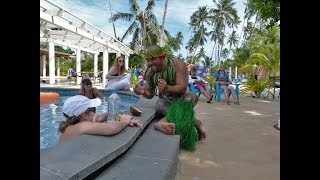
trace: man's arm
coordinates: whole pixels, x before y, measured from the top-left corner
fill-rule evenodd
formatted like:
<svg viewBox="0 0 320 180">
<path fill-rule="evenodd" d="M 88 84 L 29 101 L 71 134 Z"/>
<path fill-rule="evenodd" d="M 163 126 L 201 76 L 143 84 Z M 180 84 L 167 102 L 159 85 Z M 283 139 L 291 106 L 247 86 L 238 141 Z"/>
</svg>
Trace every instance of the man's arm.
<svg viewBox="0 0 320 180">
<path fill-rule="evenodd" d="M 135 94 L 140 95 L 141 95 L 146 98 L 149 99 L 153 98 L 154 96 L 154 91 L 152 90 L 151 89 L 149 85 L 150 82 L 148 82 L 149 81 L 151 81 L 150 78 L 151 73 L 151 69 L 148 69 L 146 72 L 145 77 L 148 77 L 148 79 L 149 80 L 147 81 L 146 80 L 146 85 L 147 86 L 143 87 L 139 84 L 136 84 L 133 89 L 135 93 Z"/>
<path fill-rule="evenodd" d="M 149 90 L 148 87 L 143 88 L 140 84 L 136 84 L 133 89 L 135 94 L 140 95 L 141 95 L 146 98 L 149 99 L 153 98 L 154 94 L 153 95 L 152 91 Z"/>
<path fill-rule="evenodd" d="M 182 61 L 178 59 L 174 58 L 171 59 L 174 64 L 175 69 L 176 81 L 176 85 L 172 86 L 171 85 L 167 85 L 167 88 L 166 93 L 167 93 L 174 96 L 183 94 L 187 92 L 188 86 L 188 72 L 186 64 Z"/>
</svg>

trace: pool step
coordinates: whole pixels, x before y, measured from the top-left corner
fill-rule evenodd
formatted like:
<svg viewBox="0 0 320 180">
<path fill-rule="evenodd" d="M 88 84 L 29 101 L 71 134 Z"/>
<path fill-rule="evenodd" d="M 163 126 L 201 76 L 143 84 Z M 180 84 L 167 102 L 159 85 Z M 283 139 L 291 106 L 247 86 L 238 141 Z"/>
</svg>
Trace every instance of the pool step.
<svg viewBox="0 0 320 180">
<path fill-rule="evenodd" d="M 180 140 L 180 136 L 176 135 L 166 135 L 155 130 L 154 129 L 154 125 L 157 120 L 153 120 L 149 125 L 149 126 L 143 134 L 130 148 L 127 152 L 122 155 L 119 159 L 114 162 L 97 177 L 95 178 L 96 180 L 117 179 L 144 180 L 170 180 L 175 178 L 178 166 L 179 146 Z"/>
</svg>

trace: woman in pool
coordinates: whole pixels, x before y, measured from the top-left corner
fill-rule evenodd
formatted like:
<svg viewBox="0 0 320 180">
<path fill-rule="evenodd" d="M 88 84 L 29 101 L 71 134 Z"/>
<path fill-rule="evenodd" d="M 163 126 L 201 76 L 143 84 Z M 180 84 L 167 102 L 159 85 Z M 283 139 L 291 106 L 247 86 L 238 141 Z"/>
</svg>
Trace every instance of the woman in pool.
<svg viewBox="0 0 320 180">
<path fill-rule="evenodd" d="M 142 129 L 143 125 L 139 120 L 135 120 L 132 116 L 124 114 L 119 115 L 118 119 L 112 122 L 102 123 L 107 117 L 107 113 L 104 113 L 97 115 L 93 112 L 93 107 L 100 106 L 101 102 L 100 98 L 90 99 L 85 96 L 79 95 L 75 95 L 75 96 L 68 98 L 64 103 L 62 108 L 63 114 L 66 119 L 60 123 L 58 130 L 61 134 L 58 143 L 62 143 L 82 134 L 103 135 L 113 135 L 118 133 L 123 130 L 127 126 L 137 126 Z"/>
<path fill-rule="evenodd" d="M 106 76 L 107 81 L 106 84 L 105 88 L 108 89 L 125 90 L 129 90 L 130 86 L 130 83 L 131 75 L 129 70 L 125 69 L 125 61 L 122 56 L 120 56 L 115 59 L 113 64 L 109 70 L 108 74 Z M 125 73 L 129 73 L 125 75 L 124 75 Z"/>
<path fill-rule="evenodd" d="M 78 94 L 81 95 L 88 97 L 89 99 L 93 99 L 97 97 L 98 97 L 102 99 L 104 99 L 104 97 L 101 91 L 94 87 L 92 87 L 92 83 L 90 79 L 83 79 L 81 83 L 81 89 L 80 89 Z"/>
</svg>

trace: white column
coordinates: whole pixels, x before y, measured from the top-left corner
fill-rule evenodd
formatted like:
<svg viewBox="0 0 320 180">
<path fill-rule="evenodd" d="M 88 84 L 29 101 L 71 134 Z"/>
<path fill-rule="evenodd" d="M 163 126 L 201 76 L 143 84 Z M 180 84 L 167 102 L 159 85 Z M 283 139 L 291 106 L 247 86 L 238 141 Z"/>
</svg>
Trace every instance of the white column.
<svg viewBox="0 0 320 180">
<path fill-rule="evenodd" d="M 235 67 L 235 79 L 237 79 L 237 67 Z M 237 84 L 237 83 L 236 82 L 236 84 Z"/>
<path fill-rule="evenodd" d="M 233 77 L 232 76 L 232 71 L 230 70 L 232 70 L 230 66 L 229 68 L 229 78 Z"/>
<path fill-rule="evenodd" d="M 76 49 L 76 72 L 79 77 L 81 74 L 81 51 L 78 47 L 78 49 Z M 81 78 L 78 78 L 77 76 L 77 84 L 80 84 L 81 82 Z"/>
<path fill-rule="evenodd" d="M 43 54 L 42 59 L 43 67 L 42 65 L 43 78 L 47 77 L 46 76 L 46 63 L 47 65 L 46 60 L 46 56 L 44 55 Z"/>
<path fill-rule="evenodd" d="M 49 46 L 48 50 L 49 58 L 49 83 L 50 85 L 55 84 L 55 59 L 54 44 L 51 38 L 49 38 Z"/>
<path fill-rule="evenodd" d="M 57 64 L 57 77 L 58 79 L 57 78 L 59 84 L 60 82 L 60 58 L 58 57 L 56 58 Z"/>
<path fill-rule="evenodd" d="M 98 53 L 95 53 L 94 56 L 94 76 L 97 77 L 98 75 Z"/>
<path fill-rule="evenodd" d="M 108 63 L 109 63 L 108 57 L 109 51 L 107 47 L 103 52 L 103 72 L 102 77 L 103 83 L 103 87 L 105 87 L 106 83 L 106 76 L 108 72 L 109 67 Z"/>
<path fill-rule="evenodd" d="M 128 71 L 129 58 L 126 54 L 125 57 L 125 67 Z"/>
</svg>

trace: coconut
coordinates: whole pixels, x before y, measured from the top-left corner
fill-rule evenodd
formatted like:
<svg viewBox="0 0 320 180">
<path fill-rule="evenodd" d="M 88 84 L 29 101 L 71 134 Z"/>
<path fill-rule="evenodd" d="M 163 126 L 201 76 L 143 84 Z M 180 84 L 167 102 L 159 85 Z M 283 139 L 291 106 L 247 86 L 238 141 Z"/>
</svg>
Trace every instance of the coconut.
<svg viewBox="0 0 320 180">
<path fill-rule="evenodd" d="M 131 114 L 135 116 L 137 116 L 141 115 L 142 112 L 140 112 L 142 111 L 137 108 L 133 106 L 131 106 L 130 109 Z"/>
</svg>

